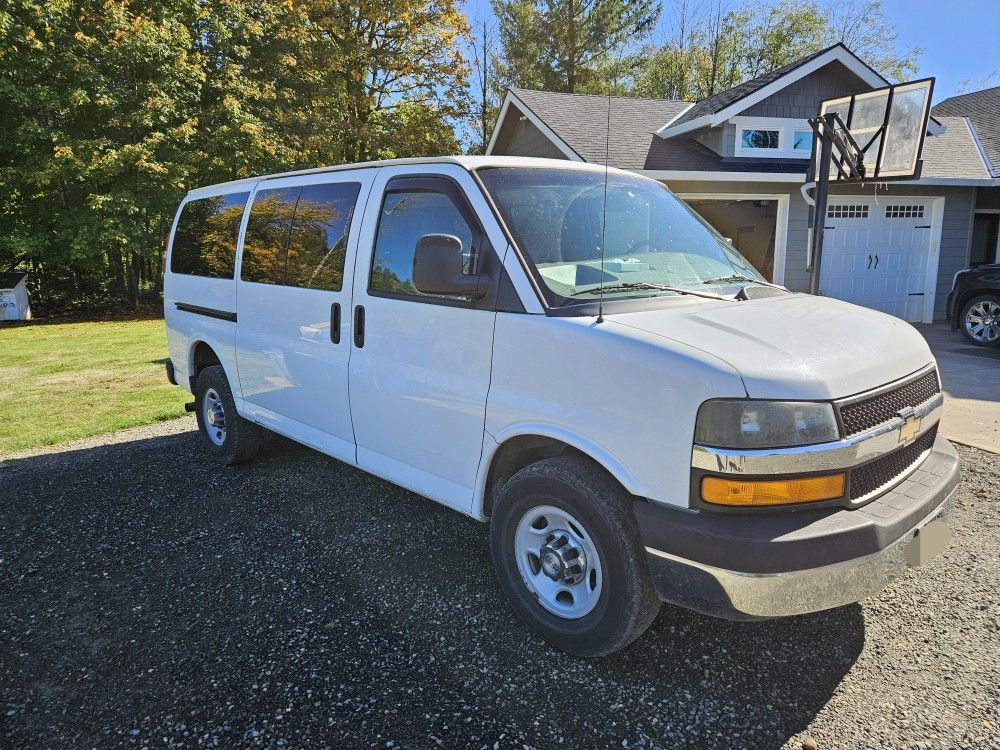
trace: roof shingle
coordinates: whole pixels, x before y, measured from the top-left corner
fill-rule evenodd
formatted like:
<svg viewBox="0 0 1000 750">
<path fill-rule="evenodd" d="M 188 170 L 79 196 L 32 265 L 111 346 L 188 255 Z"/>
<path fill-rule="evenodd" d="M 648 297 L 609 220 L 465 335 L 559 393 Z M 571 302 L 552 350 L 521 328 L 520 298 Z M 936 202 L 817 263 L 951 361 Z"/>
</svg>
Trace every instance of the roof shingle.
<svg viewBox="0 0 1000 750">
<path fill-rule="evenodd" d="M 990 162 L 992 176 L 1000 178 L 1000 86 L 949 98 L 934 106 L 932 112 L 937 117 L 968 117 Z"/>
</svg>

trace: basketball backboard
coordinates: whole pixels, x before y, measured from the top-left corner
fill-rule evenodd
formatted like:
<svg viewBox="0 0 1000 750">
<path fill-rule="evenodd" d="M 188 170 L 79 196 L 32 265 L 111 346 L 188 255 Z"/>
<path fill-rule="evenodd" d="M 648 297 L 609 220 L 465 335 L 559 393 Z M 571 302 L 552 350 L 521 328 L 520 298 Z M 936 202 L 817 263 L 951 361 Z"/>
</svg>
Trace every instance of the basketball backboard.
<svg viewBox="0 0 1000 750">
<path fill-rule="evenodd" d="M 835 114 L 839 120 L 832 129 L 833 159 L 829 169 L 830 179 L 849 182 L 917 179 L 920 174 L 920 157 L 928 122 L 934 79 L 929 78 L 890 86 L 871 91 L 821 102 L 817 120 L 822 120 L 826 115 Z M 820 149 L 814 149 L 814 158 L 820 157 Z M 821 129 L 825 123 L 816 123 Z"/>
</svg>

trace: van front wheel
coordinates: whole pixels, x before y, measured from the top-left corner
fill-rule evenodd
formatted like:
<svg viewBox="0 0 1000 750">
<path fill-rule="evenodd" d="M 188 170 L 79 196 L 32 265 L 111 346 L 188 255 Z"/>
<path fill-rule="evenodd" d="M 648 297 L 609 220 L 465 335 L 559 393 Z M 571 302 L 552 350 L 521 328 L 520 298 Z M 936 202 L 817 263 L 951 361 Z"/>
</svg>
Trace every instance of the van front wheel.
<svg viewBox="0 0 1000 750">
<path fill-rule="evenodd" d="M 223 368 L 219 365 L 204 367 L 197 377 L 195 391 L 196 416 L 200 433 L 210 454 L 219 462 L 228 465 L 244 462 L 254 457 L 259 450 L 261 438 L 261 428 L 240 416 L 237 412 L 232 392 Z"/>
<path fill-rule="evenodd" d="M 651 624 L 661 605 L 651 580 L 627 494 L 608 475 L 586 458 L 564 456 L 545 459 L 522 469 L 503 486 L 496 501 L 491 526 L 491 555 L 503 588 L 515 612 L 535 632 L 556 647 L 579 656 L 599 656 L 622 649 L 640 636 Z"/>
</svg>

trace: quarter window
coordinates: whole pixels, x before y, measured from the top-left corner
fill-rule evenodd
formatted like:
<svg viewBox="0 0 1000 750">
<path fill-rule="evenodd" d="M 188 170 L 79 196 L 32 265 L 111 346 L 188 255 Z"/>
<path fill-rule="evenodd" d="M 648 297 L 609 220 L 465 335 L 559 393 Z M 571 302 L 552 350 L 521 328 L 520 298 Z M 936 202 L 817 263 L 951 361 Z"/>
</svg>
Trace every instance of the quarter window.
<svg viewBox="0 0 1000 750">
<path fill-rule="evenodd" d="M 283 284 L 285 279 L 285 259 L 289 235 L 301 187 L 259 190 L 252 205 L 244 242 L 241 278 L 245 281 L 272 284 Z"/>
<path fill-rule="evenodd" d="M 473 231 L 449 196 L 439 192 L 423 190 L 389 192 L 384 199 L 378 229 L 369 284 L 370 291 L 407 296 L 432 297 L 418 292 L 412 281 L 413 261 L 416 244 L 423 235 L 433 233 L 454 235 L 460 239 L 465 257 L 465 273 L 471 272 L 474 262 Z"/>
<path fill-rule="evenodd" d="M 741 141 L 743 149 L 779 149 L 780 130 L 756 129 L 747 128 L 742 130 L 741 137 Z"/>
<path fill-rule="evenodd" d="M 215 278 L 233 279 L 238 232 L 249 193 L 245 192 L 192 200 L 185 204 L 175 230 L 171 252 L 170 270 L 174 273 L 194 275 Z"/>
<path fill-rule="evenodd" d="M 360 189 L 360 183 L 324 183 L 303 187 L 297 204 L 287 249 L 286 284 L 290 286 L 338 291 L 342 288 L 347 240 L 354 208 Z"/>
</svg>

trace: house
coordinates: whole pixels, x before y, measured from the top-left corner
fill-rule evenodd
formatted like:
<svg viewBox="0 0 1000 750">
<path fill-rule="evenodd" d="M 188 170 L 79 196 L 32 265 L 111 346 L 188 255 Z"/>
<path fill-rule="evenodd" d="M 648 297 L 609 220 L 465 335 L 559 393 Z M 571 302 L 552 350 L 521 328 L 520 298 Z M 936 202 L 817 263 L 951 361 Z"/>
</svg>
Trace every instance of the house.
<svg viewBox="0 0 1000 750">
<path fill-rule="evenodd" d="M 508 90 L 487 153 L 557 158 L 602 163 L 633 171 L 664 182 L 732 242 L 765 277 L 799 292 L 808 287 L 809 207 L 800 193 L 811 152 L 812 133 L 806 119 L 817 113 L 819 101 L 883 87 L 888 82 L 840 43 L 782 68 L 695 103 L 676 101 L 564 94 L 518 89 Z M 903 183 L 833 185 L 829 202 L 821 283 L 822 293 L 888 312 L 913 322 L 943 319 L 953 274 L 969 264 L 975 212 L 998 191 L 999 181 L 971 124 L 973 116 L 947 108 L 931 117 L 922 155 L 924 168 L 919 179 Z M 869 260 L 876 248 L 879 262 Z"/>
<path fill-rule="evenodd" d="M 964 117 L 981 151 L 991 176 L 1000 179 L 1000 86 L 952 97 L 941 102 L 932 109 L 936 117 Z M 1000 261 L 1000 187 L 986 188 L 977 189 L 976 201 L 973 212 L 970 244 L 969 265 L 973 266 Z"/>
</svg>

